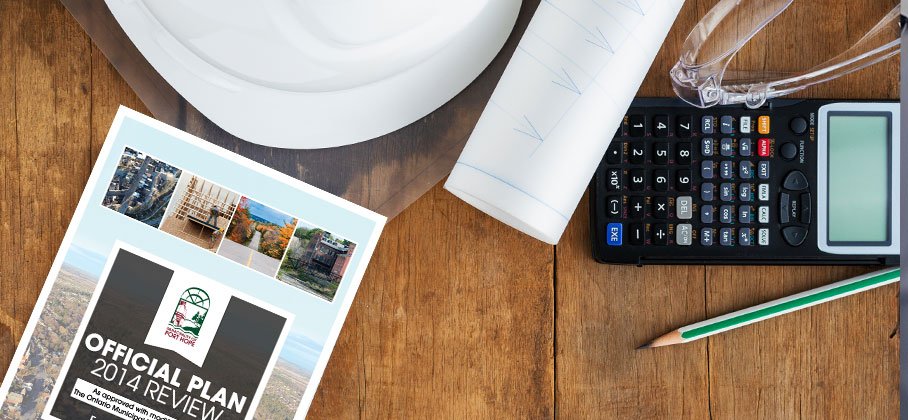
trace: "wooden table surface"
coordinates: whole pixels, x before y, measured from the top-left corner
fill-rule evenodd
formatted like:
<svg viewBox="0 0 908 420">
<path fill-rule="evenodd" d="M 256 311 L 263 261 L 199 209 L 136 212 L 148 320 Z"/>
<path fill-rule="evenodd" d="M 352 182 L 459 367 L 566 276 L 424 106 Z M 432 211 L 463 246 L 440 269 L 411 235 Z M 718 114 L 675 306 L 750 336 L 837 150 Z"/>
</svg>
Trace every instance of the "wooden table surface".
<svg viewBox="0 0 908 420">
<path fill-rule="evenodd" d="M 587 203 L 582 201 L 558 247 L 546 245 L 505 226 L 453 197 L 438 185 L 388 224 L 332 357 L 310 412 L 316 418 L 389 417 L 472 417 L 751 418 L 896 418 L 898 411 L 897 287 L 892 285 L 682 346 L 642 351 L 633 350 L 651 338 L 679 326 L 867 271 L 851 267 L 631 267 L 599 265 L 592 261 L 589 249 Z M 0 0 L 0 373 L 7 367 L 119 103 L 144 111 L 143 106 L 63 7 L 54 0 Z M 780 18 L 788 30 L 772 29 L 760 34 L 737 61 L 750 68 L 795 69 L 818 61 L 827 51 L 855 40 L 863 29 L 895 4 L 888 0 L 820 0 L 797 3 Z M 844 98 L 898 98 L 898 63 L 890 61 L 807 92 L 810 96 Z M 715 1 L 688 0 L 641 90 L 641 95 L 668 96 L 672 94 L 665 76 L 691 26 Z"/>
</svg>

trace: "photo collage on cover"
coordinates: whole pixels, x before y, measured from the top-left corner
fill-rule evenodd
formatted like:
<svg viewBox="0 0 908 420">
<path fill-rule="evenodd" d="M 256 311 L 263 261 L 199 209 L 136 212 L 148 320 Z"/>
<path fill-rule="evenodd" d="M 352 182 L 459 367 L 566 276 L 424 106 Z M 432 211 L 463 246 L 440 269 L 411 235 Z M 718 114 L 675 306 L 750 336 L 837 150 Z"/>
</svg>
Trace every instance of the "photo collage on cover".
<svg viewBox="0 0 908 420">
<path fill-rule="evenodd" d="M 254 199 L 182 170 L 144 153 L 127 147 L 119 159 L 117 168 L 102 202 L 103 206 L 284 283 L 332 302 L 352 258 L 356 244 L 310 223 L 273 208 Z"/>
</svg>

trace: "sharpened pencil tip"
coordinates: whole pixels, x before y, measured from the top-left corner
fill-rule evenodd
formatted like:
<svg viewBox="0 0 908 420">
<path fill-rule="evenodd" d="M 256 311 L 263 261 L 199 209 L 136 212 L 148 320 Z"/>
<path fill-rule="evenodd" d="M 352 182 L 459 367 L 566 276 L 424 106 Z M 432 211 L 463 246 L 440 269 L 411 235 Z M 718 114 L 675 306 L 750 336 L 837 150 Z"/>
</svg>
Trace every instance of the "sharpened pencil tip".
<svg viewBox="0 0 908 420">
<path fill-rule="evenodd" d="M 679 331 L 675 330 L 657 338 L 637 348 L 637 350 L 653 348 L 666 346 L 680 343 L 684 342 Z"/>
</svg>

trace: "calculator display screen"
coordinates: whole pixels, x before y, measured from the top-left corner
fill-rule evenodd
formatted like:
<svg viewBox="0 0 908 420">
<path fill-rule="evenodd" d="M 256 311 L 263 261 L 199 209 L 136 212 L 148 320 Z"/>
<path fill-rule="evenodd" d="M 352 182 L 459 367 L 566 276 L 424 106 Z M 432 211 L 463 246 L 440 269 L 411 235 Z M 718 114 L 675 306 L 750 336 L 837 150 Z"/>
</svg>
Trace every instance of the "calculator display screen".
<svg viewBox="0 0 908 420">
<path fill-rule="evenodd" d="M 889 236 L 891 219 L 890 208 L 890 174 L 891 170 L 890 141 L 891 114 L 876 112 L 830 112 L 828 119 L 828 236 L 829 244 L 844 245 L 865 245 L 890 244 Z"/>
</svg>

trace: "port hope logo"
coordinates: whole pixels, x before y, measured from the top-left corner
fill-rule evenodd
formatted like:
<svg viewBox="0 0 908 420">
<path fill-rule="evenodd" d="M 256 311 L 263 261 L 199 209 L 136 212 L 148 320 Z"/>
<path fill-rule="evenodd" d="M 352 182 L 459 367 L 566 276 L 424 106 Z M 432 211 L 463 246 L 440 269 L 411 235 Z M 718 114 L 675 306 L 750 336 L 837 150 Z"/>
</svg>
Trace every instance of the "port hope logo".
<svg viewBox="0 0 908 420">
<path fill-rule="evenodd" d="M 181 296 L 174 310 L 169 323 L 164 332 L 165 336 L 194 348 L 210 306 L 210 298 L 207 292 L 200 288 L 192 287 L 185 290 Z"/>
</svg>

